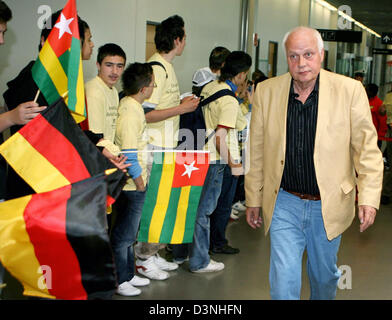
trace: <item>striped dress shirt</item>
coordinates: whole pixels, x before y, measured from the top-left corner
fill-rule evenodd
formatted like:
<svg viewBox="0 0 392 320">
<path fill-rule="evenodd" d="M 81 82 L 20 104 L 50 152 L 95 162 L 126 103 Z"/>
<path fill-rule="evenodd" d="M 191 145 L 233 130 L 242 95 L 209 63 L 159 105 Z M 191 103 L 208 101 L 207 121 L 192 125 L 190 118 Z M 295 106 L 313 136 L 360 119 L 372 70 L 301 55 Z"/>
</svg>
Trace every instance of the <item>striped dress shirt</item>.
<svg viewBox="0 0 392 320">
<path fill-rule="evenodd" d="M 292 80 L 290 89 L 287 116 L 286 139 L 286 146 L 285 163 L 281 186 L 284 190 L 297 192 L 302 194 L 319 195 L 319 190 L 316 177 L 313 158 L 315 137 L 317 124 L 318 102 L 319 78 L 318 77 L 314 88 L 304 104 L 300 101 L 296 99 L 299 95 L 294 92 L 293 81 Z"/>
</svg>

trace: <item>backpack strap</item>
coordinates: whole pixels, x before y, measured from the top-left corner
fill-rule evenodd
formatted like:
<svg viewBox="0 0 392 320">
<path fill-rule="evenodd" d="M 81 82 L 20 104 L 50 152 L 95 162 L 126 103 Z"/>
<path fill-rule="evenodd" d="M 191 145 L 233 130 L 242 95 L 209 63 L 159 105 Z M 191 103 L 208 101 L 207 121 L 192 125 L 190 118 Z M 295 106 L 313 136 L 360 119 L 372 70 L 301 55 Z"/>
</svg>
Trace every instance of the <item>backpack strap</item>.
<svg viewBox="0 0 392 320">
<path fill-rule="evenodd" d="M 199 104 L 199 108 L 200 107 L 204 106 L 224 96 L 229 95 L 235 98 L 236 98 L 235 94 L 232 90 L 228 89 L 223 89 L 218 91 L 204 100 L 203 98 Z"/>
<path fill-rule="evenodd" d="M 165 70 L 166 76 L 166 80 L 168 77 L 168 75 L 166 69 L 163 64 L 157 61 L 153 61 L 149 62 L 149 65 L 152 66 L 156 65 L 161 67 Z"/>
<path fill-rule="evenodd" d="M 224 96 L 229 95 L 235 98 L 236 98 L 235 93 L 230 89 L 224 89 L 217 91 L 217 92 L 205 99 L 204 99 L 200 102 L 198 107 L 201 107 L 206 105 Z M 215 131 L 213 131 L 205 140 L 205 144 L 207 144 L 210 139 L 212 138 L 215 133 Z"/>
</svg>

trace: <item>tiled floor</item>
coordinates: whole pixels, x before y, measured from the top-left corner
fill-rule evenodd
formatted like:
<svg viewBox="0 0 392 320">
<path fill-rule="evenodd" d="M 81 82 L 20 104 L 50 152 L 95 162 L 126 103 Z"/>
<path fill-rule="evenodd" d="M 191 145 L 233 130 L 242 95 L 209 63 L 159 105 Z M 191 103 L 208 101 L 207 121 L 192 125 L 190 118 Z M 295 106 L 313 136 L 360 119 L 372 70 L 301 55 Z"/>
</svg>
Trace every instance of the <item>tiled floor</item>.
<svg viewBox="0 0 392 320">
<path fill-rule="evenodd" d="M 214 299 L 225 300 L 259 300 L 269 299 L 268 273 L 269 269 L 269 238 L 265 237 L 262 230 L 254 231 L 246 223 L 244 213 L 237 222 L 230 222 L 227 233 L 232 245 L 241 249 L 239 255 L 214 255 L 212 259 L 225 262 L 225 270 L 214 274 L 193 274 L 188 271 L 188 264 L 184 263 L 177 271 L 171 272 L 171 278 L 164 281 L 152 281 L 149 287 L 144 288 L 140 296 L 133 298 L 115 296 L 114 299 L 127 299 L 138 300 L 142 299 L 193 300 L 197 299 L 210 300 Z M 338 266 L 342 269 L 343 273 L 337 292 L 336 300 L 365 299 L 376 300 L 392 299 L 392 205 L 388 206 L 383 206 L 377 216 L 376 223 L 363 233 L 359 233 L 359 225 L 357 217 L 350 228 L 343 234 L 338 259 Z M 301 299 L 309 299 L 310 293 L 305 264 L 304 262 Z"/>
<path fill-rule="evenodd" d="M 268 271 L 269 267 L 269 238 L 265 237 L 262 230 L 255 231 L 247 226 L 244 213 L 238 221 L 230 222 L 227 232 L 228 237 L 232 245 L 241 249 L 240 253 L 236 255 L 215 254 L 212 259 L 225 262 L 225 270 L 212 274 L 194 274 L 188 271 L 188 262 L 183 263 L 177 271 L 171 272 L 171 277 L 164 281 L 153 281 L 148 287 L 142 288 L 142 294 L 137 297 L 128 298 L 115 295 L 114 299 L 147 300 L 216 300 L 260 300 L 269 299 Z M 392 299 L 392 205 L 382 207 L 377 216 L 376 223 L 364 233 L 359 233 L 359 225 L 357 217 L 352 225 L 343 235 L 338 258 L 338 264 L 344 271 L 345 280 L 340 283 L 336 300 L 365 299 L 376 300 Z M 8 276 L 6 280 L 8 284 L 3 293 L 3 299 L 23 299 L 20 286 Z M 303 275 L 302 299 L 309 299 L 309 288 L 306 271 L 304 266 Z"/>
</svg>

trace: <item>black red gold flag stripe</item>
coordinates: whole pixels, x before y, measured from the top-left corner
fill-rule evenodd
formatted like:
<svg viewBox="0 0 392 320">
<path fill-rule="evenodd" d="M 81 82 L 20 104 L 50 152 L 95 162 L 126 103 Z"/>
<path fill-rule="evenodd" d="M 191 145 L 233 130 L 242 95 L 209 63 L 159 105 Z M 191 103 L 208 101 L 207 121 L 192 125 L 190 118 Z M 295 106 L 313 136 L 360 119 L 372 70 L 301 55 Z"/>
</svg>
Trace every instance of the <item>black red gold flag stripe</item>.
<svg viewBox="0 0 392 320">
<path fill-rule="evenodd" d="M 48 192 L 23 197 L 0 203 L 0 260 L 3 265 L 24 287 L 24 295 L 71 300 L 80 300 L 98 298 L 111 298 L 116 286 L 116 281 L 113 258 L 108 234 L 106 228 L 106 201 L 107 185 L 104 175 L 100 175 Z"/>
<path fill-rule="evenodd" d="M 96 175 L 114 167 L 112 163 L 100 153 L 96 146 L 92 144 L 88 138 L 78 126 L 70 114 L 63 100 L 59 98 L 57 102 L 27 124 L 0 146 L 0 153 L 12 167 L 37 193 L 46 192 Z M 112 204 L 119 194 L 126 180 L 123 172 L 119 171 L 110 175 L 108 181 L 108 205 Z"/>
</svg>

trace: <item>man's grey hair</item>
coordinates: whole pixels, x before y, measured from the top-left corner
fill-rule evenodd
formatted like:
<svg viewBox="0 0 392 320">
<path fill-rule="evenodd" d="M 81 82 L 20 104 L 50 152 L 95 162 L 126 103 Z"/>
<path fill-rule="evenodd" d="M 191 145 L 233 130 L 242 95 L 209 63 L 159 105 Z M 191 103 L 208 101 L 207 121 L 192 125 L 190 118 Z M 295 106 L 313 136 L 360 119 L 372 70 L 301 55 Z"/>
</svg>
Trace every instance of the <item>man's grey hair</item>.
<svg viewBox="0 0 392 320">
<path fill-rule="evenodd" d="M 294 33 L 298 31 L 304 30 L 308 30 L 313 32 L 315 37 L 317 41 L 317 44 L 320 55 L 321 55 L 322 51 L 324 48 L 324 43 L 322 39 L 321 34 L 315 29 L 308 27 L 303 26 L 299 26 L 292 29 L 288 32 L 285 35 L 283 39 L 283 46 L 287 57 L 287 52 L 286 43 L 289 36 Z"/>
</svg>

